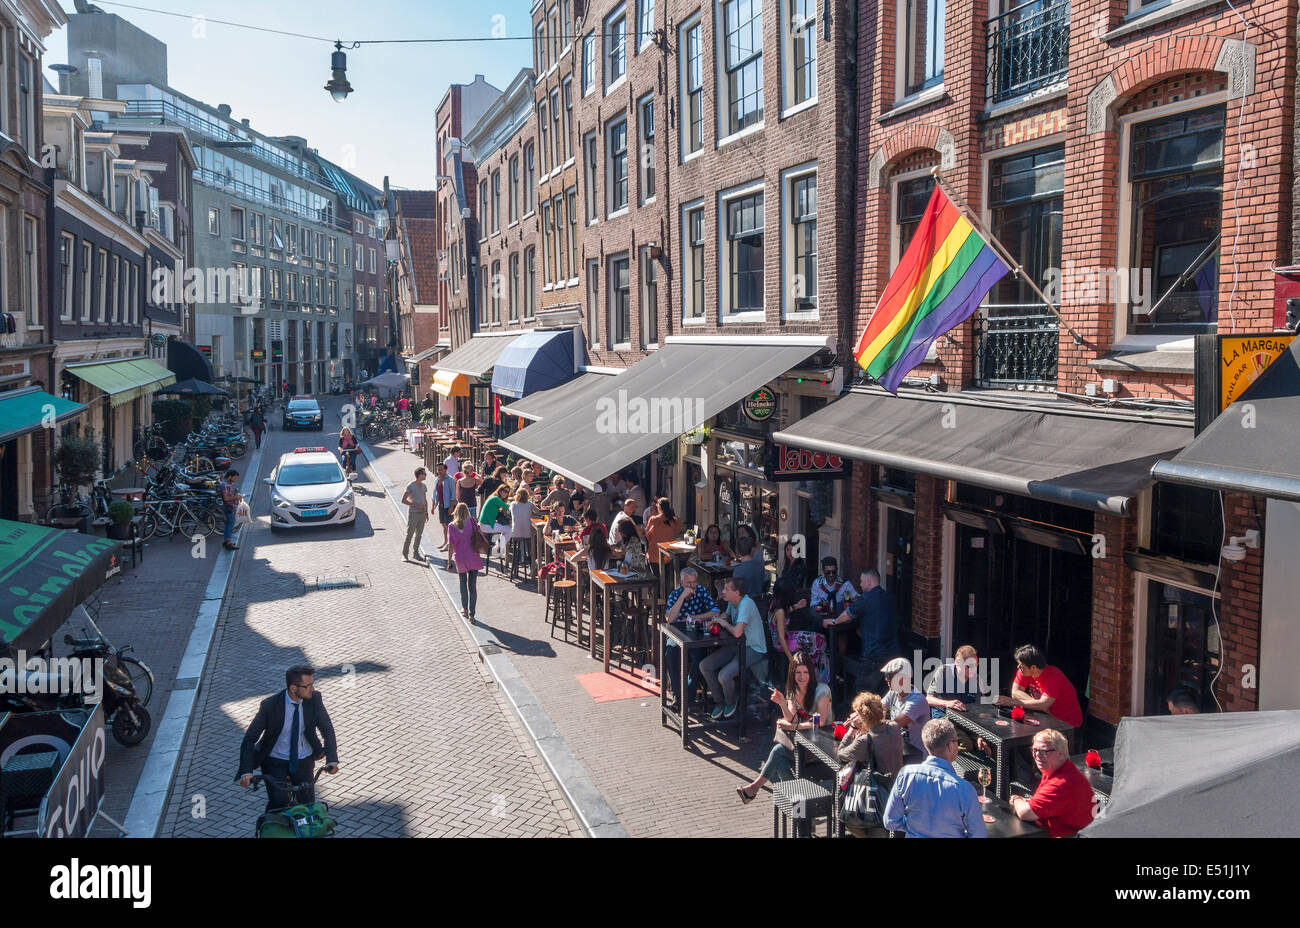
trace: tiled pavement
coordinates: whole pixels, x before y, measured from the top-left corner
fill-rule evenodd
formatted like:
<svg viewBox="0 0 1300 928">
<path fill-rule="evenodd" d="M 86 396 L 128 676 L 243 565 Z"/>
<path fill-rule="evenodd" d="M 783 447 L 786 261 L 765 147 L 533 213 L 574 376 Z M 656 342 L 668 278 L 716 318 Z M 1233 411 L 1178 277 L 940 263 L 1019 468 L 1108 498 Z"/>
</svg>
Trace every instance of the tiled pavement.
<svg viewBox="0 0 1300 928">
<path fill-rule="evenodd" d="M 319 793 L 343 825 L 342 836 L 575 836 L 583 833 L 552 777 L 477 658 L 476 652 L 426 568 L 400 560 L 403 523 L 366 470 L 357 486 L 361 511 L 355 528 L 323 528 L 273 535 L 267 526 L 268 488 L 258 482 L 250 504 L 262 520 L 243 537 L 161 834 L 198 837 L 247 836 L 264 804 L 264 793 L 248 795 L 234 784 L 240 739 L 260 700 L 283 686 L 283 672 L 288 665 L 306 660 L 319 668 L 317 682 L 339 736 L 342 771 L 321 777 Z M 291 435 L 271 432 L 262 470 L 267 474 L 280 453 L 302 444 L 332 444 L 335 435 Z M 362 588 L 309 590 L 314 577 L 357 577 Z M 336 422 L 329 402 L 326 421 Z"/>
<path fill-rule="evenodd" d="M 589 659 L 585 649 L 550 636 L 550 626 L 543 622 L 544 601 L 531 584 L 513 584 L 493 569 L 490 576 L 479 575 L 478 621 L 492 630 L 578 760 L 631 836 L 765 836 L 771 833 L 771 800 L 766 792 L 750 805 L 741 805 L 734 788 L 749 780 L 771 747 L 772 727 L 750 723 L 747 743 L 738 743 L 734 732 L 696 739 L 690 752 L 682 750 L 678 734 L 661 726 L 657 696 L 596 703 L 576 678 L 601 669 L 601 663 Z M 419 459 L 391 444 L 372 446 L 377 465 L 396 485 L 404 487 Z M 436 570 L 445 568 L 443 554 L 432 551 Z M 447 589 L 456 590 L 456 577 L 443 571 Z M 428 537 L 441 537 L 438 527 L 432 527 Z"/>
</svg>

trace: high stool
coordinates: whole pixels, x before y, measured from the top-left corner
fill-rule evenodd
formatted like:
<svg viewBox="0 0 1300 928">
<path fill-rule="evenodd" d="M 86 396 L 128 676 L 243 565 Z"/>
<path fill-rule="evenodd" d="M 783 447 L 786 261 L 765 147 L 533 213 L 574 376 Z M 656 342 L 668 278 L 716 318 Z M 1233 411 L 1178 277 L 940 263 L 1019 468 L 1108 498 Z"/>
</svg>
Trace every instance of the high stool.
<svg viewBox="0 0 1300 928">
<path fill-rule="evenodd" d="M 530 572 L 535 567 L 532 549 L 532 537 L 515 537 L 508 540 L 509 564 L 510 578 L 512 582 L 516 580 L 518 573 L 522 572 L 525 580 L 529 578 Z"/>
<path fill-rule="evenodd" d="M 569 632 L 575 618 L 574 605 L 574 599 L 577 585 L 575 581 L 566 579 L 553 581 L 548 598 L 548 605 L 551 609 L 551 637 L 554 637 L 555 625 L 562 620 L 565 627 L 565 640 L 567 644 Z"/>
<path fill-rule="evenodd" d="M 831 793 L 824 787 L 810 780 L 797 779 L 773 784 L 773 837 L 787 837 L 787 826 L 793 822 L 793 837 L 811 837 L 814 819 L 821 817 L 826 817 L 826 837 L 832 837 L 833 806 Z"/>
</svg>

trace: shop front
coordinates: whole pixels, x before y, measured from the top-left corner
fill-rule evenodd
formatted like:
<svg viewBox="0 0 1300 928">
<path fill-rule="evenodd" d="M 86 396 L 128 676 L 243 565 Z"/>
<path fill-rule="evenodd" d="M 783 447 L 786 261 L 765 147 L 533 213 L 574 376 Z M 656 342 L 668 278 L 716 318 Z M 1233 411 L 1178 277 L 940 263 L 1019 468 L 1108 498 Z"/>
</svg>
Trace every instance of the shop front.
<svg viewBox="0 0 1300 928">
<path fill-rule="evenodd" d="M 83 403 L 93 410 L 82 423 L 101 440 L 102 452 L 101 470 L 106 475 L 124 465 L 132 456 L 134 439 L 151 419 L 151 398 L 159 390 L 176 382 L 175 373 L 150 359 L 141 357 L 89 362 L 72 362 L 56 355 L 63 395 L 72 401 Z"/>
<path fill-rule="evenodd" d="M 437 363 L 431 385 L 433 392 L 454 402 L 454 424 L 461 427 L 473 427 L 488 430 L 492 429 L 499 410 L 499 403 L 494 402 L 492 390 L 492 370 L 501 354 L 521 334 L 517 332 L 476 334 Z"/>
</svg>

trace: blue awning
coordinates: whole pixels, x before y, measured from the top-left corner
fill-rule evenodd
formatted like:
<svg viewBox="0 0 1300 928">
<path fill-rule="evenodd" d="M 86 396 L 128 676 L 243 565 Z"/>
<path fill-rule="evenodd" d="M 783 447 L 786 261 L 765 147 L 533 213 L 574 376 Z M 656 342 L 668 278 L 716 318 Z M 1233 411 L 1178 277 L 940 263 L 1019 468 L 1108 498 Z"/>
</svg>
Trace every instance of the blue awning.
<svg viewBox="0 0 1300 928">
<path fill-rule="evenodd" d="M 518 399 L 537 391 L 555 387 L 575 377 L 574 338 L 573 329 L 551 331 L 531 331 L 518 336 L 502 351 L 493 368 L 492 392 Z"/>
</svg>

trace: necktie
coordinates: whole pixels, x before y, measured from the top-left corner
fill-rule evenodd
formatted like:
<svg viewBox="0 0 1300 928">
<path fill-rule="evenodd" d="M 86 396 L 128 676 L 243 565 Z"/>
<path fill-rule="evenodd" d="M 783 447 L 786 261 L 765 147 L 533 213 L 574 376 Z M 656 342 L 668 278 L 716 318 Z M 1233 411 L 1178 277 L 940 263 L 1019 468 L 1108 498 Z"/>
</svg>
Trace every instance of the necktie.
<svg viewBox="0 0 1300 928">
<path fill-rule="evenodd" d="M 294 704 L 293 709 L 293 717 L 290 732 L 289 763 L 289 770 L 291 774 L 296 772 L 298 767 L 298 751 L 300 727 L 300 721 L 299 716 L 300 708 L 300 704 Z"/>
</svg>

